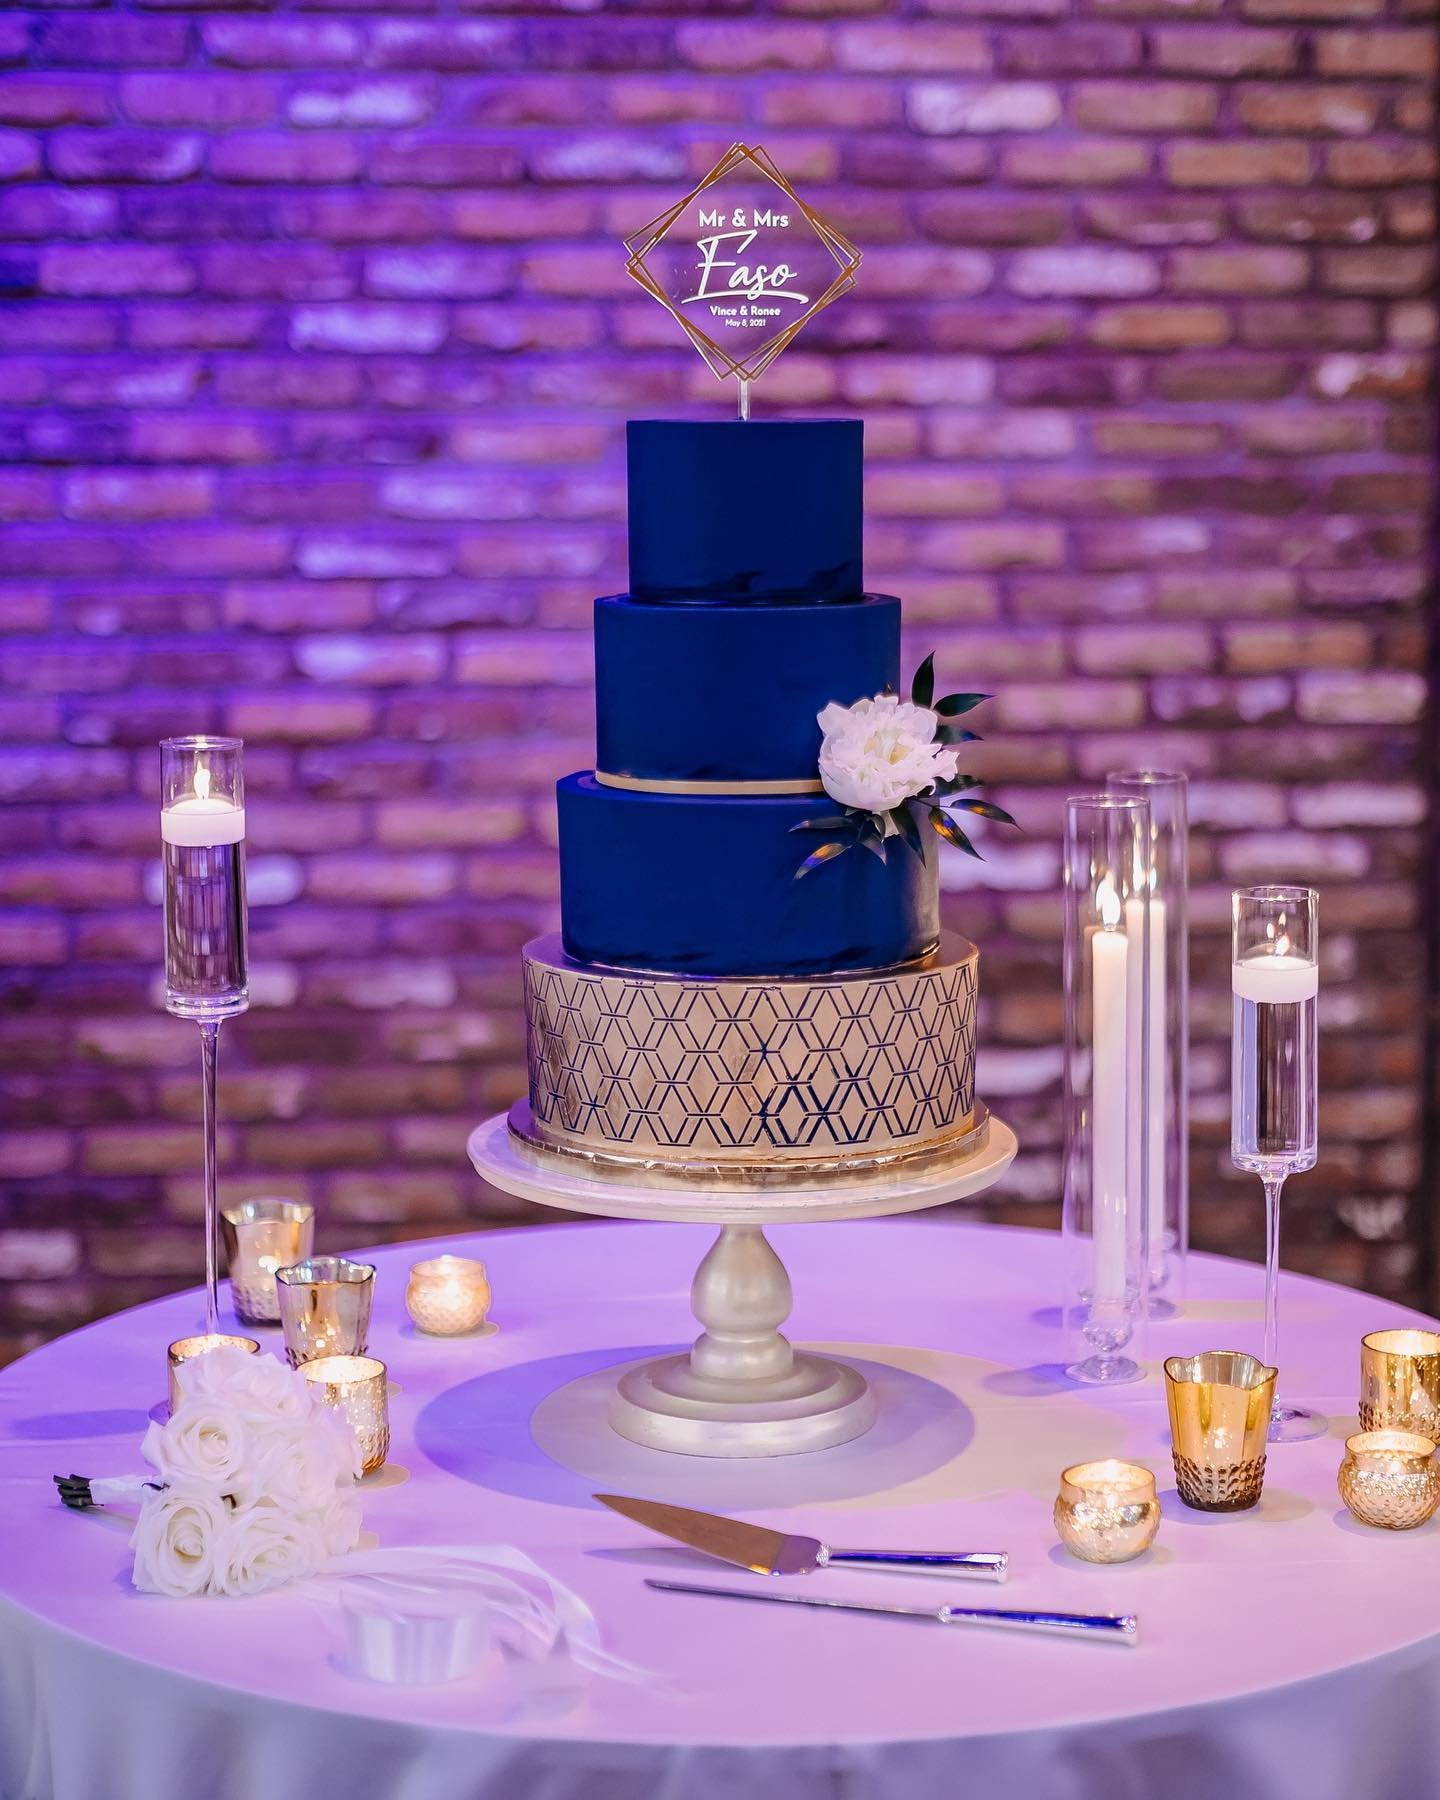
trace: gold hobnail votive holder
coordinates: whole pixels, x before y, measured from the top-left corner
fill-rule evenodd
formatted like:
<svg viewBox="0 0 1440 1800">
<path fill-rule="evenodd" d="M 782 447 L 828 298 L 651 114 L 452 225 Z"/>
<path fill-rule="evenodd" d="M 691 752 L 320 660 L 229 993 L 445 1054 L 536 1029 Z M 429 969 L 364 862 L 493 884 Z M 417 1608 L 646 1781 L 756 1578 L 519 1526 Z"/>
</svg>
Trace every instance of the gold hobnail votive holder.
<svg viewBox="0 0 1440 1800">
<path fill-rule="evenodd" d="M 1266 1465 L 1266 1442 L 1278 1370 L 1246 1352 L 1211 1351 L 1166 1359 L 1164 1366 L 1177 1488 L 1181 1502 L 1196 1510 L 1222 1512 L 1248 1509 L 1259 1503 Z"/>
<path fill-rule="evenodd" d="M 303 1375 L 320 1389 L 323 1403 L 340 1411 L 354 1430 L 360 1451 L 363 1475 L 383 1467 L 389 1451 L 389 1431 L 386 1365 L 378 1359 L 362 1355 L 327 1355 L 299 1365 Z"/>
<path fill-rule="evenodd" d="M 484 1262 L 449 1254 L 417 1262 L 411 1267 L 404 1300 L 410 1317 L 419 1332 L 435 1336 L 457 1336 L 474 1332 L 486 1323 L 492 1294 Z"/>
<path fill-rule="evenodd" d="M 360 1356 L 366 1351 L 374 1288 L 375 1266 L 337 1256 L 311 1257 L 276 1272 L 286 1356 L 292 1368 L 322 1357 L 339 1355 Z"/>
<path fill-rule="evenodd" d="M 1398 1429 L 1369 1430 L 1348 1438 L 1337 1478 L 1339 1493 L 1352 1517 L 1366 1525 L 1389 1530 L 1410 1530 L 1427 1522 L 1440 1506 L 1440 1465 L 1436 1461 L 1436 1442 L 1423 1434 Z"/>
<path fill-rule="evenodd" d="M 172 1414 L 177 1410 L 181 1400 L 177 1372 L 182 1363 L 222 1347 L 233 1347 L 252 1354 L 259 1354 L 260 1342 L 250 1337 L 231 1334 L 214 1333 L 193 1335 L 171 1342 L 167 1352 L 167 1393 L 169 1410 Z"/>
<path fill-rule="evenodd" d="M 1372 1332 L 1361 1339 L 1359 1420 L 1364 1433 L 1393 1429 L 1415 1433 L 1440 1443 L 1440 1333 L 1421 1329 L 1402 1328 Z"/>
<path fill-rule="evenodd" d="M 309 1203 L 269 1197 L 250 1200 L 222 1209 L 221 1218 L 233 1304 L 237 1317 L 244 1322 L 278 1324 L 281 1316 L 276 1283 L 277 1270 L 308 1258 L 313 1250 L 314 1208 Z"/>
<path fill-rule="evenodd" d="M 1110 1564 L 1128 1561 L 1142 1554 L 1155 1539 L 1161 1516 L 1153 1472 L 1143 1467 L 1112 1458 L 1075 1465 L 1063 1470 L 1052 1517 L 1062 1545 L 1071 1554 L 1086 1562 Z"/>
</svg>

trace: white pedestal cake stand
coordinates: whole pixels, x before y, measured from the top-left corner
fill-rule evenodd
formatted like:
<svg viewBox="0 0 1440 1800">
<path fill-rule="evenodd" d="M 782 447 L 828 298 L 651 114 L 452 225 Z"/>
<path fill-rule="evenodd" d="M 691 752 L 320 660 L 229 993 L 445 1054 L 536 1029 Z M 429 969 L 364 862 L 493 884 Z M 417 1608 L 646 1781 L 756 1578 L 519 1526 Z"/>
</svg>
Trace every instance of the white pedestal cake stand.
<svg viewBox="0 0 1440 1800">
<path fill-rule="evenodd" d="M 504 1192 L 566 1210 L 615 1218 L 712 1223 L 722 1228 L 695 1274 L 690 1303 L 702 1330 L 690 1351 L 630 1368 L 619 1380 L 611 1402 L 610 1423 L 621 1436 L 648 1447 L 699 1456 L 760 1457 L 819 1450 L 860 1436 L 875 1420 L 875 1400 L 860 1372 L 844 1362 L 794 1349 L 778 1329 L 791 1312 L 792 1290 L 786 1269 L 763 1233 L 768 1224 L 885 1216 L 932 1207 L 977 1194 L 996 1183 L 1015 1155 L 1018 1143 L 1011 1128 L 992 1116 L 986 1141 L 964 1159 L 876 1178 L 864 1185 L 748 1193 L 647 1187 L 583 1173 L 518 1141 L 503 1114 L 478 1127 L 467 1142 L 470 1159 L 481 1176 Z"/>
</svg>

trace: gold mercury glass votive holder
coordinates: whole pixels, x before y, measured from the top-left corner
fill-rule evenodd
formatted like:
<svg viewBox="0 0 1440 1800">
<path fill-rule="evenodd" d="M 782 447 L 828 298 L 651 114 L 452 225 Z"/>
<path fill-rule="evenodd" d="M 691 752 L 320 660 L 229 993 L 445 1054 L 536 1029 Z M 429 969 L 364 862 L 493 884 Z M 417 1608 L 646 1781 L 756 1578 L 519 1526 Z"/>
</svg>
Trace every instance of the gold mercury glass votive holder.
<svg viewBox="0 0 1440 1800">
<path fill-rule="evenodd" d="M 177 1340 L 169 1345 L 167 1355 L 167 1387 L 169 1408 L 172 1414 L 178 1409 L 181 1400 L 177 1372 L 181 1364 L 215 1349 L 227 1346 L 236 1348 L 248 1353 L 257 1354 L 260 1348 L 258 1341 L 246 1336 L 215 1333 L 194 1335 Z"/>
<path fill-rule="evenodd" d="M 1337 1481 L 1340 1494 L 1351 1515 L 1363 1524 L 1390 1530 L 1409 1530 L 1426 1523 L 1440 1506 L 1440 1466 L 1436 1462 L 1436 1442 L 1423 1434 L 1397 1429 L 1370 1430 L 1348 1438 Z"/>
<path fill-rule="evenodd" d="M 362 1356 L 367 1347 L 376 1267 L 337 1256 L 311 1257 L 278 1271 L 276 1277 L 287 1359 L 294 1368 L 324 1356 Z"/>
<path fill-rule="evenodd" d="M 277 1271 L 312 1255 L 315 1211 L 310 1204 L 279 1198 L 258 1198 L 222 1209 L 221 1217 L 233 1303 L 238 1318 L 251 1323 L 277 1323 L 281 1317 L 276 1286 Z"/>
<path fill-rule="evenodd" d="M 1154 1541 L 1161 1515 L 1152 1471 L 1114 1458 L 1073 1465 L 1063 1471 L 1053 1514 L 1056 1531 L 1065 1549 L 1080 1559 L 1095 1563 L 1119 1563 L 1138 1557 Z"/>
<path fill-rule="evenodd" d="M 486 1321 L 492 1297 L 485 1264 L 477 1260 L 447 1254 L 417 1262 L 411 1267 L 405 1295 L 406 1309 L 418 1330 L 431 1336 L 458 1336 L 478 1330 Z"/>
<path fill-rule="evenodd" d="M 356 1434 L 362 1461 L 362 1473 L 368 1474 L 383 1466 L 389 1451 L 389 1433 L 386 1365 L 376 1358 L 360 1355 L 329 1355 L 301 1364 L 301 1372 L 321 1389 L 324 1403 L 341 1411 Z"/>
<path fill-rule="evenodd" d="M 1266 1443 L 1277 1370 L 1249 1354 L 1225 1350 L 1167 1359 L 1164 1365 L 1177 1487 L 1182 1503 L 1201 1511 L 1233 1511 L 1251 1508 L 1260 1500 L 1266 1463 Z"/>
<path fill-rule="evenodd" d="M 1372 1432 L 1391 1428 L 1416 1433 L 1440 1442 L 1440 1334 L 1426 1330 L 1402 1328 L 1378 1331 L 1362 1337 L 1359 1417 L 1363 1432 Z"/>
</svg>

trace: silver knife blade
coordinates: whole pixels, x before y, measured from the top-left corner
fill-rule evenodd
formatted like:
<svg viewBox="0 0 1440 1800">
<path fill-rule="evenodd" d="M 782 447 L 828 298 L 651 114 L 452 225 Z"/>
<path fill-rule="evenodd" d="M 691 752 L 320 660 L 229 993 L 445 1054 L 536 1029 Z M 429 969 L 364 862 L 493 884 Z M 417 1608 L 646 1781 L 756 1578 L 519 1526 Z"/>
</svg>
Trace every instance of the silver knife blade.
<svg viewBox="0 0 1440 1800">
<path fill-rule="evenodd" d="M 916 1619 L 945 1624 L 975 1624 L 1030 1633 L 1074 1637 L 1134 1647 L 1138 1642 L 1139 1623 L 1137 1614 L 1082 1614 L 1051 1610 L 972 1608 L 945 1605 L 938 1607 L 903 1606 L 814 1595 L 785 1594 L 768 1588 L 738 1589 L 645 1578 L 646 1587 L 672 1593 L 814 1607 Z"/>
<path fill-rule="evenodd" d="M 879 1571 L 921 1573 L 1004 1582 L 1009 1560 L 1006 1552 L 876 1552 L 833 1549 L 814 1537 L 780 1532 L 723 1516 L 625 1496 L 595 1493 L 592 1497 L 634 1522 L 719 1559 L 760 1574 L 781 1575 L 807 1574 L 825 1566 L 852 1567 Z"/>
<path fill-rule="evenodd" d="M 638 1524 L 719 1559 L 760 1574 L 805 1574 L 820 1566 L 822 1546 L 819 1540 L 790 1534 L 695 1510 L 618 1495 L 596 1494 L 591 1497 Z"/>
</svg>

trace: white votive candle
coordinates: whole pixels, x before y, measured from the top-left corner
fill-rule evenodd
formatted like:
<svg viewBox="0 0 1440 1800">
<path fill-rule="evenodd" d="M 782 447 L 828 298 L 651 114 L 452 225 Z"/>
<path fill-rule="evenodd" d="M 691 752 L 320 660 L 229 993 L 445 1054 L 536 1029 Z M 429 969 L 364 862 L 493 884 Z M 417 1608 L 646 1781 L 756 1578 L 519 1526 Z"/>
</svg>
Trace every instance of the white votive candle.
<svg viewBox="0 0 1440 1800">
<path fill-rule="evenodd" d="M 1318 994 L 1319 972 L 1317 963 L 1287 952 L 1277 953 L 1262 952 L 1232 963 L 1232 991 L 1239 999 L 1266 1004 L 1298 1004 L 1314 999 Z"/>
<path fill-rule="evenodd" d="M 245 836 L 245 812 L 225 797 L 210 794 L 211 779 L 209 769 L 202 764 L 194 773 L 195 793 L 169 803 L 161 810 L 161 833 L 163 841 L 180 847 L 203 848 L 240 842 Z"/>
</svg>

